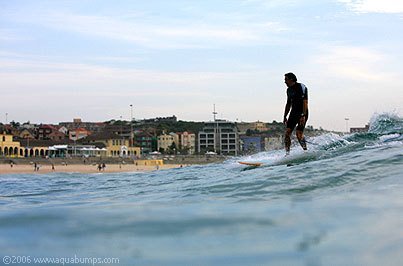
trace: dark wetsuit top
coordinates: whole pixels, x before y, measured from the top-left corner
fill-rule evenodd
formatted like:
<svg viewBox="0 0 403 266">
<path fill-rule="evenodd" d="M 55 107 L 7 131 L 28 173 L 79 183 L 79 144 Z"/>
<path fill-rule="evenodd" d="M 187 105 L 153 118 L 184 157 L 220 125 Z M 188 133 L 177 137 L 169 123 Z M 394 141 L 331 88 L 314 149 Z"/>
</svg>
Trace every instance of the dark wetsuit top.
<svg viewBox="0 0 403 266">
<path fill-rule="evenodd" d="M 295 83 L 292 87 L 287 88 L 287 105 L 291 105 L 291 112 L 288 119 L 287 124 L 287 128 L 289 128 L 294 129 L 297 124 L 299 124 L 299 121 L 303 112 L 303 102 L 304 100 L 308 100 L 308 92 L 307 88 L 299 83 Z M 306 125 L 298 125 L 297 130 L 303 130 L 305 126 Z M 309 120 L 308 119 L 308 109 L 305 117 L 305 121 Z"/>
</svg>

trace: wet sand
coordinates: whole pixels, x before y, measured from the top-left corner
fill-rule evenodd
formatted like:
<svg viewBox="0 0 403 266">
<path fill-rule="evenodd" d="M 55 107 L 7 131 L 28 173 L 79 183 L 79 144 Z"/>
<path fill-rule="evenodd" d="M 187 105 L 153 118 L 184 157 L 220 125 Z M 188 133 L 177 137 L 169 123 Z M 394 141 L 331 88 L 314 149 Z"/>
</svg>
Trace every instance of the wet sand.
<svg viewBox="0 0 403 266">
<path fill-rule="evenodd" d="M 66 165 L 55 165 L 53 170 L 51 165 L 40 165 L 39 170 L 34 172 L 34 165 L 28 164 L 14 164 L 12 168 L 9 164 L 0 164 L 0 174 L 13 174 L 30 173 L 35 174 L 54 173 L 58 172 L 73 173 L 105 173 L 128 172 L 136 172 L 153 171 L 165 169 L 178 168 L 182 165 L 170 164 L 159 166 L 149 166 L 129 164 L 107 164 L 104 170 L 99 171 L 97 165 L 80 165 L 76 164 Z"/>
</svg>

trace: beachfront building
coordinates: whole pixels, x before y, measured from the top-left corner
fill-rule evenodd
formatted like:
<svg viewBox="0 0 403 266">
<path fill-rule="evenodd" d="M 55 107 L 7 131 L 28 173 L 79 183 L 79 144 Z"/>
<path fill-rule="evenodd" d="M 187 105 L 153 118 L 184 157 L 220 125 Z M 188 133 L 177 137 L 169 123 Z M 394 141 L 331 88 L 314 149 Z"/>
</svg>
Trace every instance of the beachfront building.
<svg viewBox="0 0 403 266">
<path fill-rule="evenodd" d="M 55 142 L 50 140 L 40 140 L 34 139 L 27 138 L 23 139 L 19 140 L 21 146 L 20 153 L 20 157 L 45 157 L 49 156 L 49 146 L 54 145 Z"/>
<path fill-rule="evenodd" d="M 180 138 L 180 144 L 179 142 L 180 147 L 179 148 L 183 151 L 190 155 L 195 153 L 196 145 L 196 136 L 194 133 L 190 133 L 185 131 L 185 132 L 179 134 Z"/>
<path fill-rule="evenodd" d="M 16 141 L 13 140 L 13 135 L 2 132 L 4 133 L 0 134 L 0 156 L 11 157 L 20 157 L 20 152 L 21 148 L 20 146 L 20 142 Z"/>
<path fill-rule="evenodd" d="M 140 147 L 129 146 L 129 139 L 125 139 L 113 133 L 103 132 L 105 133 L 98 133 L 91 135 L 84 139 L 80 140 L 80 144 L 92 145 L 101 149 L 106 149 L 106 157 L 128 157 L 137 158 L 141 156 L 141 151 Z"/>
<path fill-rule="evenodd" d="M 167 135 L 164 131 L 163 134 L 157 137 L 157 145 L 158 151 L 163 152 L 169 152 L 167 151 L 173 152 L 175 153 L 178 147 L 179 143 L 179 135 L 175 133 L 172 132 L 168 134 Z"/>
<path fill-rule="evenodd" d="M 213 152 L 224 155 L 238 155 L 240 150 L 238 130 L 235 123 L 223 120 L 217 120 L 210 122 L 206 122 L 203 128 L 203 130 L 198 133 L 198 149 L 200 153 Z"/>
<path fill-rule="evenodd" d="M 158 150 L 158 141 L 153 131 L 149 130 L 137 130 L 134 132 L 135 140 L 135 146 L 139 146 L 141 149 L 141 154 L 147 154 Z"/>
<path fill-rule="evenodd" d="M 107 149 L 105 148 L 101 148 L 97 147 L 94 145 L 54 145 L 49 147 L 49 157 L 85 157 L 106 157 L 107 155 Z"/>
<path fill-rule="evenodd" d="M 14 141 L 13 135 L 4 133 L 0 135 L 0 156 L 10 157 L 14 158 L 27 157 L 45 157 L 49 155 L 49 147 L 46 141 L 34 140 L 30 140 L 29 138 L 18 141 Z"/>
</svg>

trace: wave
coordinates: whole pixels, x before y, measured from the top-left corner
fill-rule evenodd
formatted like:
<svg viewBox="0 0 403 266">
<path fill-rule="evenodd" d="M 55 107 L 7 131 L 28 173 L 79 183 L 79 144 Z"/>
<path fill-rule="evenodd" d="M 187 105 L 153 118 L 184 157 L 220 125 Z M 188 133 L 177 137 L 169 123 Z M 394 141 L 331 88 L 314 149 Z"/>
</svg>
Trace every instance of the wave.
<svg viewBox="0 0 403 266">
<path fill-rule="evenodd" d="M 343 135 L 334 133 L 329 133 L 309 138 L 307 138 L 308 146 L 308 152 L 306 156 L 297 143 L 292 146 L 292 157 L 294 157 L 296 162 L 302 162 L 316 160 L 326 159 L 354 152 L 374 146 L 395 144 L 399 145 L 403 144 L 403 119 L 397 115 L 392 113 L 373 114 L 370 123 L 369 132 L 347 134 Z M 230 160 L 231 164 L 237 161 L 260 162 L 269 165 L 287 164 L 294 161 L 284 159 L 284 150 L 276 150 L 274 151 L 268 151 L 242 157 L 235 160 Z"/>
</svg>

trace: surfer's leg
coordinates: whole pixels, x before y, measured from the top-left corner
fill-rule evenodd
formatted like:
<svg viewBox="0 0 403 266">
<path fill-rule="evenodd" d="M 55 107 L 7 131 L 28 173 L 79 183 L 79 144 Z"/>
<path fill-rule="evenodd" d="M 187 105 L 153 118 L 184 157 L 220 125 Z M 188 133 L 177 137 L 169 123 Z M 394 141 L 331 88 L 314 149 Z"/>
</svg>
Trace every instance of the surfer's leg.
<svg viewBox="0 0 403 266">
<path fill-rule="evenodd" d="M 298 141 L 303 149 L 303 150 L 307 150 L 307 147 L 305 138 L 303 134 L 303 131 L 298 129 L 296 130 L 296 134 Z"/>
<path fill-rule="evenodd" d="M 292 129 L 290 128 L 286 128 L 285 136 L 284 139 L 286 154 L 289 154 L 290 150 L 291 142 L 291 137 Z"/>
<path fill-rule="evenodd" d="M 285 134 L 284 141 L 285 145 L 286 155 L 288 155 L 290 151 L 291 143 L 291 135 L 294 129 L 298 122 L 297 119 L 298 117 L 294 115 L 290 115 L 287 122 Z"/>
<path fill-rule="evenodd" d="M 305 139 L 304 134 L 303 134 L 308 117 L 306 117 L 305 123 L 301 124 L 299 119 L 298 124 L 296 130 L 296 134 L 298 141 L 303 149 L 303 150 L 307 150 L 306 140 Z"/>
</svg>

